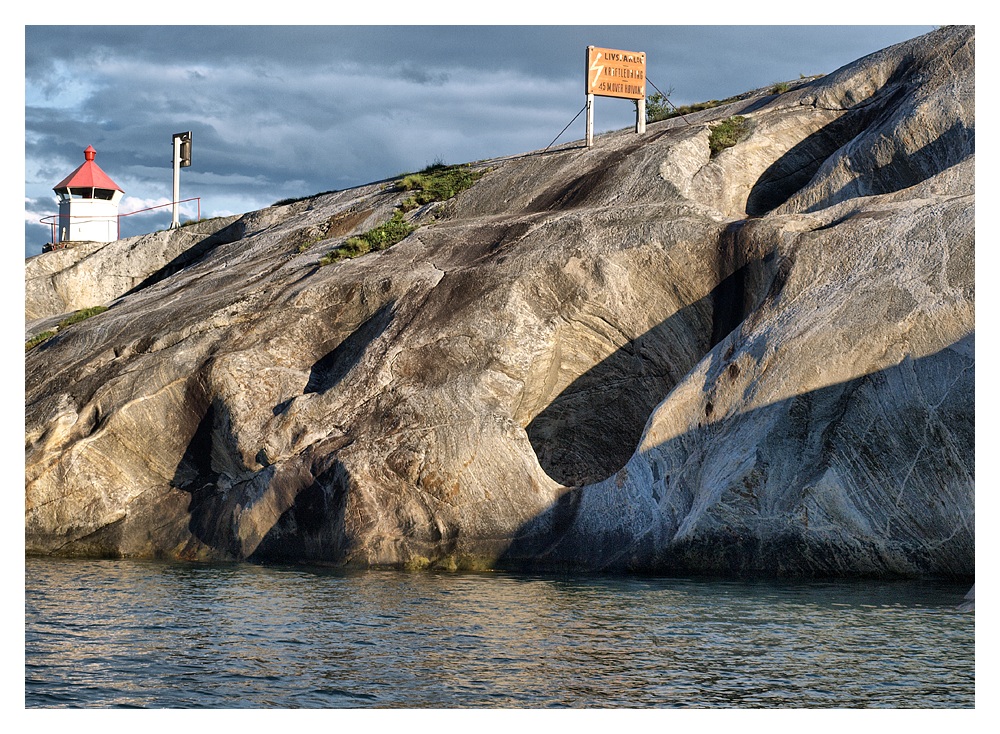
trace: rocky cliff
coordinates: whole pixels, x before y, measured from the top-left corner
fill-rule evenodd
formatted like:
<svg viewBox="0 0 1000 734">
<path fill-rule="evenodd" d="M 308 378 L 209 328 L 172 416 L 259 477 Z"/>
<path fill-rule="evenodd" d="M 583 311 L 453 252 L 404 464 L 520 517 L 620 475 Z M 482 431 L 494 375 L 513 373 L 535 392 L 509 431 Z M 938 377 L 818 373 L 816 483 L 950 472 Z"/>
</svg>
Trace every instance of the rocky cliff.
<svg viewBox="0 0 1000 734">
<path fill-rule="evenodd" d="M 105 304 L 126 294 L 146 287 L 194 262 L 214 245 L 239 239 L 244 232 L 245 220 L 231 216 L 197 222 L 177 229 L 129 238 L 109 243 L 86 241 L 46 253 L 46 257 L 33 257 L 25 261 L 25 309 L 26 331 L 30 334 L 52 325 L 68 312 Z"/>
<path fill-rule="evenodd" d="M 196 244 L 102 298 L 108 309 L 26 352 L 26 549 L 30 553 L 306 561 L 352 566 L 517 567 L 784 575 L 972 576 L 974 565 L 974 29 L 949 27 L 877 53 L 794 89 L 648 125 L 644 136 L 625 130 L 552 150 L 474 164 L 483 177 L 456 198 L 407 213 L 418 229 L 393 247 L 323 266 L 322 257 L 353 235 L 387 221 L 406 195 L 389 182 L 331 193 L 249 214 L 224 236 Z M 713 155 L 708 141 L 714 127 L 737 114 L 748 124 L 741 141 Z M 60 309 L 28 303 L 33 319 Z"/>
</svg>

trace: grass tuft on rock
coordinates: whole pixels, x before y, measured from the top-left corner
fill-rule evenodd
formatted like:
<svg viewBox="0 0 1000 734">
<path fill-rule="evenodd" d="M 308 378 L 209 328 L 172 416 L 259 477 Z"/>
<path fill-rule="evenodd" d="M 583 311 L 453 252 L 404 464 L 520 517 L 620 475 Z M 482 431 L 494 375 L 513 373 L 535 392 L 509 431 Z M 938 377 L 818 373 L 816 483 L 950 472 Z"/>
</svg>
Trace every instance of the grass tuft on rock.
<svg viewBox="0 0 1000 734">
<path fill-rule="evenodd" d="M 386 249 L 399 242 L 415 230 L 416 226 L 404 220 L 402 211 L 397 210 L 389 221 L 360 235 L 347 238 L 339 247 L 324 255 L 320 260 L 320 265 L 328 265 L 345 259 L 349 259 L 363 255 L 369 252 Z"/>
<path fill-rule="evenodd" d="M 72 314 L 62 319 L 54 330 L 47 330 L 37 334 L 25 342 L 25 352 L 55 336 L 59 330 L 83 321 L 93 316 L 108 310 L 106 306 L 95 306 L 76 311 Z"/>
<path fill-rule="evenodd" d="M 749 120 L 743 116 L 737 115 L 731 117 L 712 127 L 709 138 L 709 144 L 712 158 L 722 151 L 735 145 L 749 135 L 751 129 Z"/>
<path fill-rule="evenodd" d="M 40 333 L 25 342 L 25 351 L 27 351 L 55 336 L 56 332 L 51 330 L 47 330 Z"/>
<path fill-rule="evenodd" d="M 59 328 L 64 328 L 73 324 L 78 323 L 102 312 L 107 311 L 107 307 L 103 306 L 95 306 L 76 311 L 71 315 L 61 320 L 58 324 Z"/>
<path fill-rule="evenodd" d="M 418 227 L 404 219 L 404 214 L 425 204 L 450 199 L 469 188 L 483 175 L 484 171 L 473 171 L 469 165 L 447 165 L 436 162 L 419 172 L 405 175 L 396 183 L 396 190 L 415 192 L 396 208 L 390 220 L 360 235 L 349 237 L 340 246 L 320 257 L 319 264 L 324 266 L 363 255 L 369 252 L 387 249 L 402 240 Z"/>
<path fill-rule="evenodd" d="M 398 183 L 398 188 L 403 191 L 414 191 L 413 195 L 406 199 L 399 207 L 404 212 L 409 211 L 425 204 L 450 199 L 469 188 L 482 176 L 482 172 L 473 171 L 469 165 L 458 165 L 448 166 L 437 162 L 420 172 L 406 175 Z"/>
</svg>

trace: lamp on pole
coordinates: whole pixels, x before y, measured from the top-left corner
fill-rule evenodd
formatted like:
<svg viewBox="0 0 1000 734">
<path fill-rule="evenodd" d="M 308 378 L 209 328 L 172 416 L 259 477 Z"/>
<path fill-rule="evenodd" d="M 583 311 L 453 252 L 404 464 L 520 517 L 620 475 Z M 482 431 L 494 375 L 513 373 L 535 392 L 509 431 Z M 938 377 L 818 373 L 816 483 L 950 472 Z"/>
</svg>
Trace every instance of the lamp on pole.
<svg viewBox="0 0 1000 734">
<path fill-rule="evenodd" d="M 192 133 L 188 131 L 180 133 L 175 133 L 172 138 L 173 156 L 173 200 L 171 229 L 179 227 L 180 167 L 187 167 L 191 165 L 191 145 Z"/>
</svg>

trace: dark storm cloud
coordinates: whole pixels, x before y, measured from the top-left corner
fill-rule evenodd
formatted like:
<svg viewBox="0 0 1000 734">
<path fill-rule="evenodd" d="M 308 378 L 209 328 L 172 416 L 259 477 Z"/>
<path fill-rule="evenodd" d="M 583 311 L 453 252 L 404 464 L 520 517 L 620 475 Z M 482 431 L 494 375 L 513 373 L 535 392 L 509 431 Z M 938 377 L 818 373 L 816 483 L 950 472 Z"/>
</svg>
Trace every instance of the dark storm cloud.
<svg viewBox="0 0 1000 734">
<path fill-rule="evenodd" d="M 374 181 L 436 162 L 456 163 L 544 148 L 576 116 L 583 104 L 584 51 L 588 44 L 647 52 L 649 81 L 678 104 L 721 98 L 778 81 L 830 71 L 873 51 L 926 32 L 930 27 L 714 27 L 421 26 L 413 27 L 181 26 L 26 26 L 25 34 L 26 222 L 37 212 L 31 202 L 51 197 L 51 186 L 82 162 L 82 149 L 91 144 L 98 150 L 98 162 L 138 205 L 171 196 L 171 133 L 192 130 L 194 163 L 182 175 L 182 195 L 202 196 L 206 215 L 247 212 L 282 199 Z M 594 114 L 598 132 L 634 124 L 634 107 L 627 101 L 601 99 Z M 560 138 L 562 143 L 583 137 L 582 117 Z M 28 242 L 26 252 L 37 251 L 44 239 Z"/>
</svg>

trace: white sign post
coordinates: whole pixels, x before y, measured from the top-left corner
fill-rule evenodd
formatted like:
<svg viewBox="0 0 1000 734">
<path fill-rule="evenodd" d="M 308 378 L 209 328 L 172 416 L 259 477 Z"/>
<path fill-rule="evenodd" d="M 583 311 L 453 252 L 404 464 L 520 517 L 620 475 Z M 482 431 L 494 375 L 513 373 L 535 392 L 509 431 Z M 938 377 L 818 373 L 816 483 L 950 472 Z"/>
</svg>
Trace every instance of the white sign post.
<svg viewBox="0 0 1000 734">
<path fill-rule="evenodd" d="M 586 143 L 587 147 L 592 147 L 593 143 L 593 122 L 594 100 L 594 94 L 588 92 L 586 102 Z"/>
</svg>

